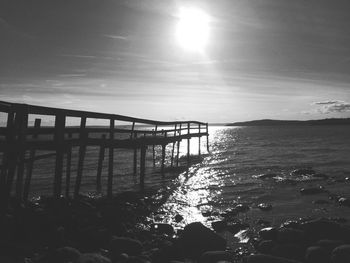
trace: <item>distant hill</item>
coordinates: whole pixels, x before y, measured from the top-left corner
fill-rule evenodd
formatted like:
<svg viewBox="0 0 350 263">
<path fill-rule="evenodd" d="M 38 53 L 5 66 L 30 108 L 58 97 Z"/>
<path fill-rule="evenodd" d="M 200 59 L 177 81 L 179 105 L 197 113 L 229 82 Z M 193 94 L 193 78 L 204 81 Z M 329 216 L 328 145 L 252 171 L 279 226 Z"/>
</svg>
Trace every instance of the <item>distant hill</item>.
<svg viewBox="0 0 350 263">
<path fill-rule="evenodd" d="M 350 118 L 329 118 L 331 119 L 311 120 L 304 121 L 290 120 L 273 120 L 269 119 L 257 120 L 242 122 L 236 122 L 228 124 L 226 125 L 229 126 L 278 126 L 305 125 L 309 126 L 314 125 L 350 125 Z"/>
</svg>

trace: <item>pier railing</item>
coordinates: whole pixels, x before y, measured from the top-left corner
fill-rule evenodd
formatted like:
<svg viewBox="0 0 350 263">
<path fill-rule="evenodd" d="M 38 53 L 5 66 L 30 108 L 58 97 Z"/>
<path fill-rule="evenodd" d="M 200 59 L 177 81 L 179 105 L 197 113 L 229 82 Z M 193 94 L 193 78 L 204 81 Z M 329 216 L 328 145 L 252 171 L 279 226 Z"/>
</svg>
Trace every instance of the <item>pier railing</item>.
<svg viewBox="0 0 350 263">
<path fill-rule="evenodd" d="M 168 122 L 136 118 L 120 115 L 46 107 L 32 105 L 4 102 L 0 101 L 0 113 L 6 122 L 0 129 L 0 152 L 2 156 L 0 186 L 1 202 L 6 202 L 13 191 L 18 199 L 24 200 L 28 198 L 34 162 L 40 159 L 55 158 L 55 172 L 53 180 L 53 194 L 57 197 L 62 196 L 62 184 L 64 162 L 66 159 L 65 182 L 65 195 L 69 198 L 71 185 L 71 156 L 73 147 L 79 147 L 78 165 L 74 188 L 74 198 L 79 195 L 83 173 L 84 160 L 87 146 L 99 146 L 99 155 L 96 178 L 96 190 L 101 192 L 101 176 L 105 152 L 108 148 L 108 165 L 107 196 L 113 196 L 113 176 L 114 148 L 125 148 L 134 149 L 133 167 L 135 175 L 137 171 L 137 151 L 140 150 L 140 184 L 143 188 L 145 175 L 145 164 L 146 150 L 152 145 L 153 161 L 155 165 L 155 145 L 162 145 L 162 152 L 161 171 L 164 172 L 165 160 L 165 149 L 167 144 L 172 144 L 171 159 L 171 166 L 179 164 L 179 149 L 181 140 L 187 140 L 187 164 L 190 160 L 190 138 L 198 137 L 199 144 L 199 155 L 201 151 L 201 137 L 206 137 L 206 144 L 208 149 L 208 124 L 196 121 L 178 121 Z M 104 121 L 108 125 L 87 125 L 92 120 Z M 49 126 L 40 124 L 47 118 L 51 118 L 53 125 Z M 67 122 L 72 118 L 78 121 L 78 125 L 72 125 Z M 44 150 L 46 154 L 37 154 L 38 150 Z M 30 118 L 35 120 L 30 122 Z M 121 121 L 123 125 L 118 125 Z"/>
</svg>

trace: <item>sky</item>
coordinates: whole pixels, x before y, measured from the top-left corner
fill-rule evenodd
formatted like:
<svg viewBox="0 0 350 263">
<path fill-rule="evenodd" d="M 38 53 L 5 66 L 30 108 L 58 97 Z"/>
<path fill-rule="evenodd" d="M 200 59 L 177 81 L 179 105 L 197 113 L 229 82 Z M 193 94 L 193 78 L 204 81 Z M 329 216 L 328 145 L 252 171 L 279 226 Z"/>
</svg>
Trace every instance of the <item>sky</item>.
<svg viewBox="0 0 350 263">
<path fill-rule="evenodd" d="M 162 120 L 198 120 L 208 122 L 229 122 L 259 119 L 315 119 L 350 116 L 350 2 L 346 0 L 220 0 L 213 1 L 143 0 L 0 0 L 0 100 L 5 101 L 119 114 L 142 118 Z M 177 30 L 181 16 L 181 10 L 198 10 L 207 17 L 207 43 L 200 51 L 185 49 L 179 42 Z"/>
</svg>

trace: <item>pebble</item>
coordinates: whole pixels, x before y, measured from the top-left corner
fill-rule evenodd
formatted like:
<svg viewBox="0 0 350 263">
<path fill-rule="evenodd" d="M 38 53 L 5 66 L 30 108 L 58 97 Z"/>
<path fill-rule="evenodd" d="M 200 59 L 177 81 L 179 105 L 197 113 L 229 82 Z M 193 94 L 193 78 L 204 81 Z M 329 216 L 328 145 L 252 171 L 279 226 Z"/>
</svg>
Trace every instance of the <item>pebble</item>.
<svg viewBox="0 0 350 263">
<path fill-rule="evenodd" d="M 259 205 L 258 203 L 258 208 L 263 211 L 268 211 L 272 210 L 272 205 L 270 204 L 264 203 L 260 203 Z"/>
</svg>

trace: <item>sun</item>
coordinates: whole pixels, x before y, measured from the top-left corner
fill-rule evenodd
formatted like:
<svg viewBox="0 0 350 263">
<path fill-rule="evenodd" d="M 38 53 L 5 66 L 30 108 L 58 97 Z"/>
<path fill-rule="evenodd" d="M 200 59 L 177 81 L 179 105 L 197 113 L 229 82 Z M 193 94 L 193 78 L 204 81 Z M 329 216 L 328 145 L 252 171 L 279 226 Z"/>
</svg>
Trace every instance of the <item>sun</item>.
<svg viewBox="0 0 350 263">
<path fill-rule="evenodd" d="M 208 43 L 209 35 L 209 16 L 205 12 L 197 8 L 188 7 L 184 8 L 181 8 L 178 17 L 179 18 L 176 29 L 176 38 L 179 45 L 186 50 L 196 52 L 202 52 L 205 48 Z"/>
</svg>

